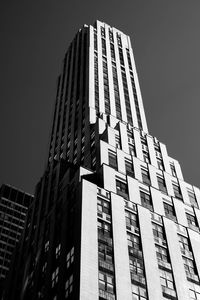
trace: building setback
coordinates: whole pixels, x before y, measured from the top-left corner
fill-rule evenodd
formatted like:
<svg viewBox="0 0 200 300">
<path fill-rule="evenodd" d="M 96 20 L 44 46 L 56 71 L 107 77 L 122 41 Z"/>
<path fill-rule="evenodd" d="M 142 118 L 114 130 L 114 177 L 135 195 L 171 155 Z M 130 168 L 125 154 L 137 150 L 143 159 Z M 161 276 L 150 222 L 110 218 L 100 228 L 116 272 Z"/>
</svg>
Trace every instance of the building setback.
<svg viewBox="0 0 200 300">
<path fill-rule="evenodd" d="M 189 300 L 200 299 L 200 209 L 200 191 L 197 187 L 185 182 L 179 163 L 168 155 L 166 146 L 149 134 L 130 39 L 120 31 L 97 20 L 93 26 L 84 25 L 77 33 L 64 58 L 62 72 L 58 78 L 57 91 L 46 169 L 36 189 L 35 201 L 31 208 L 26 230 L 12 271 L 10 275 L 4 299 L 93 300 L 157 300 L 168 299 Z"/>
<path fill-rule="evenodd" d="M 24 228 L 27 214 L 28 208 L 33 200 L 33 196 L 15 188 L 9 185 L 3 184 L 0 188 L 0 296 L 2 291 L 5 280 L 8 273 L 13 252 L 16 246 L 19 241 Z"/>
</svg>

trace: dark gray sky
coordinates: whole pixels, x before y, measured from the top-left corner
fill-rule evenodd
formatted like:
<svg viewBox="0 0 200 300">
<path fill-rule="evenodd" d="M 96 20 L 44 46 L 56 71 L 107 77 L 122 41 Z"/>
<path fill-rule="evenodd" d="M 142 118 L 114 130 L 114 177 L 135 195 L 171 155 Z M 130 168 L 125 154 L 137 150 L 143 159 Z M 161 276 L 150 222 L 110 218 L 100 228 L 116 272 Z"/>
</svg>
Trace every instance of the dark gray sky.
<svg viewBox="0 0 200 300">
<path fill-rule="evenodd" d="M 130 36 L 134 52 L 150 134 L 156 136 L 161 141 L 167 145 L 169 155 L 179 160 L 184 174 L 185 180 L 200 187 L 200 139 L 199 130 L 200 120 L 199 116 L 200 106 L 200 0 L 162 0 L 98 1 L 90 0 L 86 1 L 68 0 L 55 1 L 51 0 L 33 1 L 12 0 L 0 2 L 0 7 L 0 137 L 1 141 L 0 170 L 0 183 L 6 182 L 16 186 L 28 192 L 33 192 L 35 184 L 43 173 L 46 154 L 56 87 L 56 81 L 65 51 L 76 32 L 83 24 L 92 24 L 97 18 L 119 29 Z"/>
</svg>

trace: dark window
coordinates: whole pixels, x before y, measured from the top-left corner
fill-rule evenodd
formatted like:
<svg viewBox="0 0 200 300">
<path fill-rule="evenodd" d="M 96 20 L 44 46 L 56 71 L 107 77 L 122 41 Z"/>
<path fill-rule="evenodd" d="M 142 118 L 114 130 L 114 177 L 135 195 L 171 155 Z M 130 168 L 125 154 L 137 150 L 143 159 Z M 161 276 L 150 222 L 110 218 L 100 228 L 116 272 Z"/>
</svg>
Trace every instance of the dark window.
<svg viewBox="0 0 200 300">
<path fill-rule="evenodd" d="M 167 203 L 164 202 L 163 205 L 164 203 L 164 209 L 166 217 L 168 217 L 168 218 L 173 220 L 176 221 L 176 217 L 175 212 L 173 205 L 171 205 Z"/>
<path fill-rule="evenodd" d="M 131 230 L 131 228 L 132 226 L 138 228 L 138 220 L 137 215 L 128 211 L 125 211 L 126 221 L 126 225 L 127 229 Z"/>
<path fill-rule="evenodd" d="M 132 176 L 133 178 L 134 174 L 133 165 L 132 161 L 126 160 L 125 161 L 125 165 L 126 173 L 128 176 Z"/>
<path fill-rule="evenodd" d="M 175 167 L 173 163 L 170 163 L 170 165 L 172 176 L 176 177 L 176 172 Z"/>
<path fill-rule="evenodd" d="M 166 185 L 165 182 L 164 178 L 163 178 L 159 176 L 157 176 L 159 190 L 165 193 L 167 193 Z"/>
<path fill-rule="evenodd" d="M 123 182 L 119 180 L 116 180 L 116 186 L 117 194 L 121 195 L 123 197 L 127 198 L 128 196 L 128 188 L 127 183 Z"/>
<path fill-rule="evenodd" d="M 141 202 L 142 206 L 143 206 L 151 210 L 152 212 L 153 208 L 150 194 L 148 194 L 142 191 L 140 191 Z"/>
<path fill-rule="evenodd" d="M 188 226 L 192 229 L 196 229 L 194 230 L 198 229 L 197 221 L 196 220 L 195 216 L 194 216 L 190 214 L 186 213 L 186 217 L 188 222 Z"/>
<path fill-rule="evenodd" d="M 172 183 L 173 188 L 175 197 L 179 199 L 182 199 L 182 195 L 179 185 L 178 185 L 174 183 Z"/>
<path fill-rule="evenodd" d="M 112 168 L 117 169 L 117 157 L 116 153 L 109 150 L 108 155 L 108 160 L 109 164 Z"/>
<path fill-rule="evenodd" d="M 142 178 L 144 184 L 151 185 L 149 173 L 147 169 L 142 168 L 141 170 Z"/>
<path fill-rule="evenodd" d="M 164 165 L 162 159 L 161 159 L 157 157 L 157 161 L 158 167 L 160 170 L 164 170 Z"/>
<path fill-rule="evenodd" d="M 188 189 L 188 194 L 191 205 L 197 208 L 198 208 L 198 206 L 196 198 L 194 193 L 192 193 L 194 192 Z"/>
</svg>

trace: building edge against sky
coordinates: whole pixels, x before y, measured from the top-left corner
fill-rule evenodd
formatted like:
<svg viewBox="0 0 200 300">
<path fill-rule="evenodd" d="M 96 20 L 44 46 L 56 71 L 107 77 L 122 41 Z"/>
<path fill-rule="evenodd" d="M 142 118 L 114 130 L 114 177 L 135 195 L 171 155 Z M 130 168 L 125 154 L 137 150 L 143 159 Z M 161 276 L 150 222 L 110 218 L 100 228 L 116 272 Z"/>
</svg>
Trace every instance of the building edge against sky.
<svg viewBox="0 0 200 300">
<path fill-rule="evenodd" d="M 128 36 L 104 23 L 97 21 L 93 27 L 85 25 L 78 32 L 68 49 L 63 62 L 63 68 L 59 78 L 47 161 L 47 167 L 43 176 L 36 188 L 35 200 L 29 211 L 25 233 L 14 259 L 5 294 L 4 299 L 78 299 L 83 300 L 108 299 L 145 300 L 177 299 L 179 300 L 200 299 L 200 209 L 200 189 L 184 181 L 179 162 L 168 156 L 167 149 L 165 145 L 149 134 L 130 40 Z"/>
</svg>

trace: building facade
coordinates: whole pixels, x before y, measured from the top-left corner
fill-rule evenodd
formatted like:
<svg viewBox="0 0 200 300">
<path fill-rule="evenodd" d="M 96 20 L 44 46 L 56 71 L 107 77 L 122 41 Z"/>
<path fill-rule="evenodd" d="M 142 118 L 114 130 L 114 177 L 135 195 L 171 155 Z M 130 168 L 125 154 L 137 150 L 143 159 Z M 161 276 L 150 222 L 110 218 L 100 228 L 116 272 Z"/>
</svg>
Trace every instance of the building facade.
<svg viewBox="0 0 200 300">
<path fill-rule="evenodd" d="M 64 59 L 62 72 L 58 78 L 57 91 L 46 170 L 36 189 L 35 201 L 30 210 L 26 230 L 8 284 L 4 299 L 99 300 L 107 299 L 112 300 L 161 300 L 168 299 L 189 300 L 200 299 L 200 189 L 184 181 L 183 175 L 178 161 L 169 156 L 165 145 L 149 134 L 130 39 L 120 31 L 98 20 L 93 26 L 84 25 L 79 31 L 70 45 Z M 13 290 L 8 289 L 12 281 Z"/>
<path fill-rule="evenodd" d="M 1 296 L 1 291 L 10 267 L 11 258 L 15 248 L 20 239 L 22 233 L 24 229 L 28 208 L 33 200 L 33 196 L 30 195 L 9 185 L 3 184 L 0 188 L 0 294 Z"/>
</svg>

